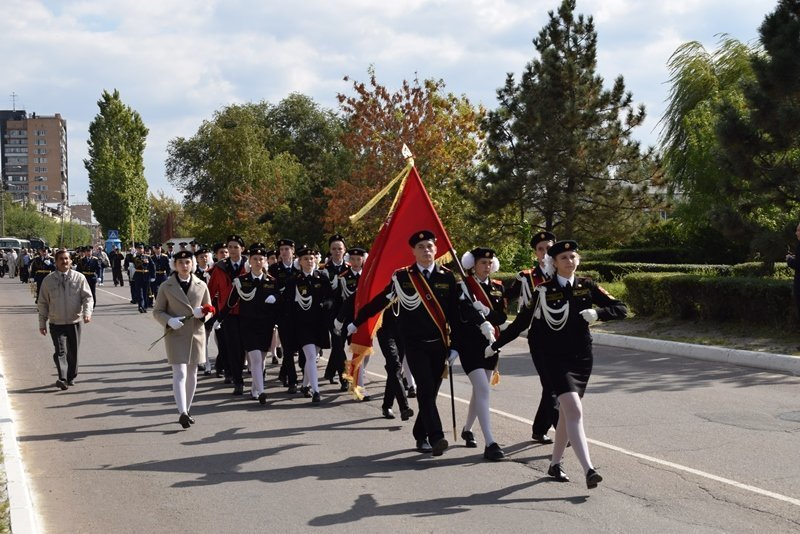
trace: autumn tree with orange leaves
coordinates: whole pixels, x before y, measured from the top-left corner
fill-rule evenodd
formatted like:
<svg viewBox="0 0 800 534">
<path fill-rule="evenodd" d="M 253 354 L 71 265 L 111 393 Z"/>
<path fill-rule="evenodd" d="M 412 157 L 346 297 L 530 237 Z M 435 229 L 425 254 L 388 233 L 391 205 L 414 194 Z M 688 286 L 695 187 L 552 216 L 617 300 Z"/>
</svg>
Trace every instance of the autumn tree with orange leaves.
<svg viewBox="0 0 800 534">
<path fill-rule="evenodd" d="M 374 69 L 369 68 L 369 83 L 352 81 L 353 95 L 339 94 L 338 99 L 346 127 L 341 141 L 351 155 L 352 165 L 349 175 L 325 191 L 329 199 L 325 226 L 348 237 L 348 242 L 369 246 L 386 214 L 396 191 L 392 191 L 362 219 L 350 224 L 348 217 L 359 210 L 406 165 L 401 152 L 403 144 L 408 145 L 414 156 L 415 163 L 437 210 L 455 245 L 461 249 L 473 245 L 475 234 L 473 206 L 458 190 L 472 169 L 481 138 L 480 124 L 484 116 L 483 107 L 474 107 L 466 97 L 445 93 L 443 80 L 403 81 L 401 88 L 395 93 L 378 83 Z"/>
</svg>

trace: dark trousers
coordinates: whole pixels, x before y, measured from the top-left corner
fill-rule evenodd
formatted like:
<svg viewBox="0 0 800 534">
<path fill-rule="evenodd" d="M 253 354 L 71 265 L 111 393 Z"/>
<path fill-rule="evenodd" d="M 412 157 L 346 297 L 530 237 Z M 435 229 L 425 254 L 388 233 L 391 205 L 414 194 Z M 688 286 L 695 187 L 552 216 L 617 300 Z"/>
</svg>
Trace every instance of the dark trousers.
<svg viewBox="0 0 800 534">
<path fill-rule="evenodd" d="M 344 336 L 336 335 L 332 328 L 330 329 L 331 347 L 329 359 L 324 374 L 324 379 L 330 379 L 338 374 L 340 378 L 344 370 L 347 357 L 345 351 L 345 344 L 346 340 Z"/>
<path fill-rule="evenodd" d="M 143 276 L 136 276 L 133 281 L 133 300 L 135 300 L 139 308 L 144 309 L 148 307 L 149 280 Z"/>
<path fill-rule="evenodd" d="M 74 379 L 78 373 L 78 348 L 80 343 L 81 323 L 58 325 L 50 323 L 49 328 L 54 347 L 54 352 L 53 357 L 56 367 L 58 373 L 59 379 L 68 381 Z"/>
<path fill-rule="evenodd" d="M 218 351 L 215 363 L 215 371 L 218 373 L 223 373 L 227 376 L 230 376 L 230 372 L 227 366 L 227 353 L 224 329 L 222 328 L 214 330 Z"/>
<path fill-rule="evenodd" d="M 441 384 L 447 353 L 447 349 L 441 340 L 424 341 L 412 340 L 404 340 L 409 367 L 416 381 L 417 389 L 418 413 L 413 429 L 413 436 L 418 441 L 428 439 L 431 445 L 444 437 L 441 421 L 436 403 L 438 392 Z"/>
<path fill-rule="evenodd" d="M 539 356 L 532 355 L 533 362 L 539 376 L 541 387 L 541 396 L 540 401 L 532 426 L 532 433 L 543 435 L 547 433 L 551 427 L 555 427 L 558 422 L 558 417 L 557 400 L 556 396 L 547 382 L 544 368 Z"/>
<path fill-rule="evenodd" d="M 244 383 L 243 378 L 243 370 L 245 354 L 240 334 L 240 316 L 231 314 L 224 319 L 222 324 L 222 328 L 224 335 L 226 351 L 226 369 L 230 371 L 230 375 L 234 384 L 239 385 Z"/>
<path fill-rule="evenodd" d="M 278 328 L 278 332 L 281 341 L 283 352 L 283 356 L 279 373 L 279 377 L 287 386 L 297 385 L 298 381 L 297 372 L 294 359 L 294 352 L 298 350 L 294 345 L 292 334 L 290 330 L 291 326 L 289 322 L 285 320 Z M 302 369 L 304 365 L 305 359 L 301 349 L 299 352 L 298 362 Z"/>
<path fill-rule="evenodd" d="M 409 407 L 405 389 L 402 382 L 402 359 L 404 355 L 402 345 L 399 339 L 390 333 L 384 332 L 385 328 L 380 328 L 377 334 L 377 338 L 382 352 L 385 358 L 385 368 L 387 375 L 382 406 L 383 410 L 392 408 L 394 401 L 396 400 L 401 411 Z"/>
<path fill-rule="evenodd" d="M 112 267 L 112 271 L 113 283 L 117 286 L 123 287 L 124 283 L 121 266 L 116 267 Z"/>
<path fill-rule="evenodd" d="M 97 279 L 94 277 L 88 277 L 87 275 L 87 282 L 90 288 L 93 300 L 93 310 L 95 306 L 96 308 L 97 300 L 96 295 L 96 291 Z"/>
</svg>

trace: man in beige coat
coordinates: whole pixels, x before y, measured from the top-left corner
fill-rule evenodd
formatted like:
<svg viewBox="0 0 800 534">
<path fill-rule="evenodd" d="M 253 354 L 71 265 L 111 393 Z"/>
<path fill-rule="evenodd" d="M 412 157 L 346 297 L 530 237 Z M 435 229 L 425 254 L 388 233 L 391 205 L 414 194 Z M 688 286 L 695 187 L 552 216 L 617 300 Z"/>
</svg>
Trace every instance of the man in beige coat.
<svg viewBox="0 0 800 534">
<path fill-rule="evenodd" d="M 186 249 L 174 254 L 170 267 L 174 271 L 160 287 L 156 299 L 153 310 L 153 317 L 168 331 L 164 339 L 167 357 L 173 371 L 173 392 L 179 414 L 179 422 L 183 428 L 188 428 L 195 421 L 190 415 L 190 410 L 197 383 L 197 365 L 205 363 L 206 353 L 206 341 L 203 306 L 212 303 L 206 283 L 195 275 L 196 265 L 193 254 Z"/>
<path fill-rule="evenodd" d="M 85 323 L 90 323 L 93 306 L 92 295 L 87 281 L 84 275 L 71 269 L 72 262 L 69 252 L 65 249 L 59 249 L 55 254 L 56 270 L 45 277 L 42 282 L 38 298 L 39 330 L 42 335 L 47 335 L 47 324 L 49 320 L 51 337 L 55 348 L 53 356 L 58 374 L 56 386 L 63 390 L 74 385 L 78 370 L 78 350 L 80 342 L 81 320 Z"/>
</svg>

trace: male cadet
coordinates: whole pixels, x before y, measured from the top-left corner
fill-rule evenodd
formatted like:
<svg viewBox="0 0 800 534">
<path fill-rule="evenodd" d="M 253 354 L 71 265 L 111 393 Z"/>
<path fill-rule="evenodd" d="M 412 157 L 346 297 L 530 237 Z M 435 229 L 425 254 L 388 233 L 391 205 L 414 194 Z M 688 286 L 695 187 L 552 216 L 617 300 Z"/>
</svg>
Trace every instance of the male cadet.
<svg viewBox="0 0 800 534">
<path fill-rule="evenodd" d="M 222 328 L 214 328 L 214 332 L 217 346 L 217 355 L 215 359 L 215 370 L 217 378 L 225 377 L 224 384 L 232 384 L 231 372 L 227 365 L 227 355 L 224 334 Z M 211 276 L 217 264 L 226 260 L 229 255 L 226 244 L 220 242 L 213 245 L 212 250 L 214 256 L 211 265 L 207 271 L 205 280 L 208 285 L 210 282 Z M 219 301 L 219 295 L 211 292 L 212 305 L 218 310 L 222 307 Z M 216 316 L 208 321 L 212 327 L 216 325 L 217 320 Z"/>
<path fill-rule="evenodd" d="M 179 251 L 183 251 L 188 250 L 188 243 L 186 242 L 180 242 L 179 245 Z"/>
<path fill-rule="evenodd" d="M 277 318 L 278 332 L 284 355 L 279 373 L 279 378 L 288 389 L 289 393 L 297 393 L 297 375 L 293 353 L 300 348 L 295 347 L 291 338 L 291 330 L 287 324 L 288 314 L 280 312 Z M 278 240 L 276 244 L 278 251 L 278 261 L 269 267 L 268 272 L 273 278 L 277 279 L 281 293 L 290 279 L 300 272 L 294 265 L 294 259 L 295 241 L 284 238 Z M 278 347 L 275 352 L 282 351 Z"/>
<path fill-rule="evenodd" d="M 350 266 L 344 259 L 346 249 L 344 239 L 339 233 L 329 237 L 329 258 L 320 268 L 326 271 L 331 282 L 334 295 L 333 305 L 327 314 L 325 318 L 331 339 L 331 353 L 324 374 L 323 378 L 328 380 L 332 384 L 336 384 L 335 375 L 339 375 L 340 383 L 346 358 L 344 346 L 346 341 L 345 337 L 337 333 L 334 324 L 342 302 L 337 285 L 339 276 Z"/>
<path fill-rule="evenodd" d="M 171 271 L 169 257 L 165 254 L 162 253 L 162 244 L 153 244 L 153 252 L 151 260 L 155 270 L 154 282 L 153 280 L 150 287 L 154 300 L 157 296 L 160 285 L 168 278 Z"/>
<path fill-rule="evenodd" d="M 519 309 L 528 304 L 533 298 L 535 288 L 552 277 L 554 273 L 551 257 L 546 253 L 556 240 L 556 236 L 548 231 L 540 231 L 531 238 L 530 244 L 535 253 L 537 260 L 537 265 L 533 268 L 524 270 L 518 273 L 516 282 L 513 287 L 519 285 Z M 533 345 L 534 341 L 532 334 L 528 339 L 533 362 L 539 376 L 542 390 L 540 401 L 532 426 L 532 441 L 544 444 L 550 444 L 554 441 L 548 434 L 550 427 L 558 424 L 558 412 L 556 396 L 544 377 L 544 364 L 541 359 L 540 351 L 533 351 Z"/>
<path fill-rule="evenodd" d="M 245 267 L 246 257 L 242 256 L 244 241 L 239 235 L 229 235 L 226 241 L 229 258 L 216 263 L 212 271 L 208 286 L 211 295 L 217 295 L 220 306 L 216 318 L 221 321 L 221 327 L 225 340 L 226 360 L 226 369 L 230 370 L 231 379 L 234 386 L 233 395 L 242 395 L 244 391 L 243 370 L 245 354 L 240 333 L 240 322 L 238 301 L 234 306 L 229 306 L 229 298 L 233 289 L 233 280 L 247 272 Z"/>
<path fill-rule="evenodd" d="M 417 397 L 419 410 L 413 430 L 417 450 L 439 456 L 448 448 L 436 403 L 438 392 L 442 379 L 446 361 L 453 361 L 458 355 L 450 346 L 451 326 L 460 325 L 461 315 L 467 327 L 476 327 L 485 321 L 467 300 L 460 300 L 462 293 L 452 272 L 435 264 L 437 250 L 435 234 L 428 230 L 421 230 L 410 236 L 409 243 L 416 261 L 407 267 L 395 271 L 389 284 L 359 311 L 353 323 L 348 324 L 347 334 L 352 335 L 369 317 L 383 311 L 395 298 L 399 301 L 398 328 L 402 339 L 405 344 L 406 357 L 417 384 Z M 460 326 L 451 332 L 458 336 Z"/>
<path fill-rule="evenodd" d="M 172 258 L 174 254 L 174 249 L 175 243 L 171 241 L 167 243 L 167 249 L 166 253 L 168 257 L 168 258 L 172 259 Z"/>
<path fill-rule="evenodd" d="M 135 293 L 135 287 L 133 281 L 135 270 L 135 263 L 136 249 L 133 244 L 130 249 L 126 252 L 123 263 L 123 269 L 126 273 L 128 278 L 131 297 L 130 303 L 133 304 L 137 303 Z"/>
<path fill-rule="evenodd" d="M 134 297 L 140 313 L 146 313 L 148 305 L 148 298 L 150 282 L 155 278 L 155 269 L 149 255 L 145 253 L 145 247 L 143 243 L 138 243 L 136 253 L 132 262 L 135 268 L 132 282 L 134 289 Z"/>
<path fill-rule="evenodd" d="M 55 260 L 50 256 L 46 247 L 41 247 L 38 249 L 39 255 L 31 261 L 30 272 L 36 285 L 36 295 L 35 302 L 38 302 L 38 297 L 42 282 L 45 277 L 56 269 Z"/>
<path fill-rule="evenodd" d="M 98 282 L 97 272 L 100 266 L 100 262 L 96 257 L 92 255 L 93 250 L 91 246 L 84 246 L 77 249 L 79 253 L 78 260 L 76 266 L 77 271 L 84 275 L 88 283 L 92 295 L 93 303 L 93 310 L 96 305 L 96 286 Z"/>
</svg>

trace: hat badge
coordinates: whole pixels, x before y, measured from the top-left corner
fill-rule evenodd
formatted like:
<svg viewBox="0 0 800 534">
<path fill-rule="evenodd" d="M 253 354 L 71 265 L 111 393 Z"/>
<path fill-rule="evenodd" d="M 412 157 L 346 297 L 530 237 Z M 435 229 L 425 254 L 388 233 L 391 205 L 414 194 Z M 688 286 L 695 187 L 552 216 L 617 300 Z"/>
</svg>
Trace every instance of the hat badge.
<svg viewBox="0 0 800 534">
<path fill-rule="evenodd" d="M 565 249 L 570 249 L 570 243 L 566 243 L 565 245 Z"/>
<path fill-rule="evenodd" d="M 424 233 L 420 233 L 418 237 L 421 239 L 424 238 Z"/>
<path fill-rule="evenodd" d="M 485 251 L 485 257 L 487 257 L 487 258 L 491 256 L 491 253 L 487 251 L 486 253 Z"/>
</svg>

